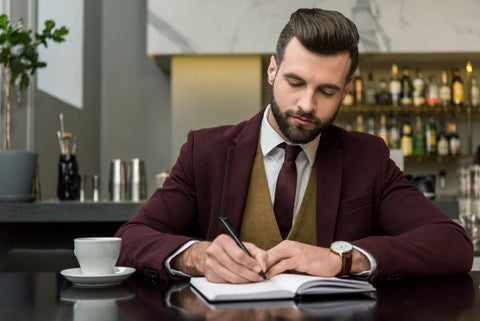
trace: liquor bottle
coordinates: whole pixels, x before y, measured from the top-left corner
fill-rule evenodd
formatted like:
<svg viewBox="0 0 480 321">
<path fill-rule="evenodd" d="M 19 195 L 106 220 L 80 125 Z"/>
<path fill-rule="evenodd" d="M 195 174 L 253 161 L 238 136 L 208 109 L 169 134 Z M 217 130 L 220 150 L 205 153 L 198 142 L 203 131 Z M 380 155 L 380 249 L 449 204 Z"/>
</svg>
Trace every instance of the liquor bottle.
<svg viewBox="0 0 480 321">
<path fill-rule="evenodd" d="M 432 75 L 428 78 L 428 82 L 426 92 L 426 102 L 428 106 L 433 107 L 440 105 L 441 101 L 440 100 L 439 90 L 436 77 Z"/>
<path fill-rule="evenodd" d="M 392 149 L 398 149 L 401 147 L 400 144 L 400 132 L 395 115 L 392 115 L 390 119 L 389 130 L 389 147 Z"/>
<path fill-rule="evenodd" d="M 472 107 L 476 107 L 480 106 L 480 89 L 478 81 L 476 77 L 474 75 L 471 80 L 471 89 L 470 91 L 471 95 L 471 99 Z"/>
<path fill-rule="evenodd" d="M 400 101 L 401 105 L 406 106 L 411 105 L 413 101 L 412 99 L 413 89 L 412 83 L 410 78 L 408 69 L 404 68 L 402 72 L 402 77 L 400 81 L 401 85 Z"/>
<path fill-rule="evenodd" d="M 368 72 L 367 80 L 365 88 L 365 100 L 364 100 L 366 105 L 374 105 L 376 104 L 376 100 L 377 90 L 376 90 L 372 72 Z"/>
<path fill-rule="evenodd" d="M 398 74 L 398 68 L 396 64 L 392 64 L 391 75 L 392 73 L 391 79 L 389 85 L 390 95 L 392 103 L 392 105 L 397 106 L 399 105 L 400 95 L 401 89 L 401 85 Z"/>
<path fill-rule="evenodd" d="M 413 81 L 413 95 L 412 93 L 413 99 L 413 105 L 416 106 L 423 106 L 425 103 L 425 83 L 423 79 L 423 75 L 422 75 L 421 71 L 417 71 L 415 79 Z"/>
<path fill-rule="evenodd" d="M 378 136 L 382 138 L 387 146 L 389 146 L 388 133 L 386 123 L 386 115 L 382 113 L 380 116 L 380 125 L 378 133 Z"/>
<path fill-rule="evenodd" d="M 352 82 L 350 89 L 345 96 L 342 103 L 345 106 L 353 106 L 354 104 L 354 95 L 355 97 L 354 90 L 354 86 Z M 353 80 L 351 81 L 353 82 Z"/>
<path fill-rule="evenodd" d="M 443 106 L 447 106 L 450 104 L 451 100 L 451 89 L 448 84 L 448 76 L 446 71 L 444 70 L 442 73 L 441 77 L 442 83 L 439 92 L 441 103 Z"/>
<path fill-rule="evenodd" d="M 438 137 L 437 147 L 438 153 L 438 155 L 444 156 L 449 154 L 449 145 L 448 141 L 447 136 L 444 131 L 441 131 Z"/>
<path fill-rule="evenodd" d="M 370 135 L 375 135 L 375 120 L 373 114 L 370 114 L 367 119 L 367 133 L 372 134 Z"/>
<path fill-rule="evenodd" d="M 464 86 L 463 82 L 461 78 L 459 69 L 455 68 L 453 72 L 452 82 L 451 89 L 452 87 L 451 93 L 452 91 L 452 104 L 456 106 L 460 106 L 464 104 Z"/>
<path fill-rule="evenodd" d="M 450 154 L 456 156 L 460 154 L 460 150 L 461 142 L 460 137 L 458 136 L 456 123 L 453 120 L 448 123 L 448 136 L 449 150 Z"/>
<path fill-rule="evenodd" d="M 426 154 L 431 155 L 435 155 L 437 152 L 437 132 L 436 125 L 434 121 L 432 116 L 428 117 L 428 121 L 425 126 L 425 150 Z"/>
<path fill-rule="evenodd" d="M 403 153 L 404 156 L 411 156 L 413 153 L 413 147 L 412 130 L 410 125 L 407 121 L 405 124 L 404 122 L 401 140 L 401 149 Z"/>
<path fill-rule="evenodd" d="M 390 94 L 387 88 L 387 84 L 386 80 L 382 78 L 379 82 L 379 89 L 376 96 L 376 100 L 377 104 L 382 105 L 391 105 L 392 101 L 391 100 Z"/>
<path fill-rule="evenodd" d="M 360 67 L 356 67 L 358 68 L 355 70 L 353 82 L 354 88 L 354 93 L 355 105 L 360 105 L 364 103 L 363 84 L 363 80 L 361 76 Z"/>
<path fill-rule="evenodd" d="M 362 115 L 357 115 L 356 122 L 356 131 L 361 132 L 365 132 L 365 128 L 364 124 L 363 117 Z"/>
<path fill-rule="evenodd" d="M 421 117 L 418 114 L 415 118 L 415 123 L 413 139 L 413 155 L 420 156 L 420 155 L 424 155 L 425 151 L 425 140 L 423 128 L 423 125 Z"/>
</svg>

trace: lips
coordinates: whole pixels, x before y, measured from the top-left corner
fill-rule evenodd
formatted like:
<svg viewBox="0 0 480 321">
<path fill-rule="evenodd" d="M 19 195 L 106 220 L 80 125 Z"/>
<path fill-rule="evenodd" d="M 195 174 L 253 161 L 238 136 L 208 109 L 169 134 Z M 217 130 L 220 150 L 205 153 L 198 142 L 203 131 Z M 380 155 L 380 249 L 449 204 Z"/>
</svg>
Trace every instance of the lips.
<svg viewBox="0 0 480 321">
<path fill-rule="evenodd" d="M 307 126 L 315 124 L 314 123 L 314 122 L 308 119 L 303 118 L 295 116 L 291 116 L 291 117 L 293 120 L 295 122 L 299 124 Z"/>
</svg>

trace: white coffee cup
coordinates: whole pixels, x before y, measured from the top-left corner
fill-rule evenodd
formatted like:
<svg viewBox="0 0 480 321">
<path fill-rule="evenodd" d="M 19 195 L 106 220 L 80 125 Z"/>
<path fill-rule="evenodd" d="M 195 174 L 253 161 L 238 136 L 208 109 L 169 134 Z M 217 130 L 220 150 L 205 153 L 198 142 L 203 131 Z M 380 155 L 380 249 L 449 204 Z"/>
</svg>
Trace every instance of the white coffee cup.
<svg viewBox="0 0 480 321">
<path fill-rule="evenodd" d="M 78 238 L 74 239 L 74 252 L 80 266 L 83 275 L 93 276 L 94 275 L 108 275 L 114 273 L 114 269 L 120 252 L 121 244 L 121 238 L 113 237 L 88 237 L 86 238 Z"/>
</svg>

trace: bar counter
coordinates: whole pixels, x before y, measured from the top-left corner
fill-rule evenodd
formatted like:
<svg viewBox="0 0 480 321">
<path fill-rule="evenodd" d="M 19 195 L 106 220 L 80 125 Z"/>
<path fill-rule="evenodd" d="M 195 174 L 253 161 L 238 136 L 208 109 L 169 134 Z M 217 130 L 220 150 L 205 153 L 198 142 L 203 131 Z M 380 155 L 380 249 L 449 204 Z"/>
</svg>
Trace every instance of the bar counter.
<svg viewBox="0 0 480 321">
<path fill-rule="evenodd" d="M 290 300 L 264 301 L 215 304 L 207 302 L 189 287 L 188 282 L 179 282 L 169 283 L 147 279 L 140 275 L 134 275 L 118 287 L 92 289 L 76 288 L 59 273 L 0 273 L 0 319 L 5 320 L 57 321 L 72 320 L 173 320 L 205 320 L 214 321 L 239 320 L 258 321 L 335 320 L 339 321 L 364 320 L 413 321 L 417 320 L 468 321 L 480 320 L 480 272 L 470 272 L 469 274 L 445 276 L 374 284 L 377 289 L 376 299 L 364 297 L 313 297 Z"/>
<path fill-rule="evenodd" d="M 23 203 L 4 203 L 0 202 L 0 223 L 57 223 L 80 222 L 125 222 L 136 212 L 143 202 L 119 202 L 103 201 L 97 202 L 87 201 L 83 202 L 73 201 L 39 201 L 41 202 Z"/>
<path fill-rule="evenodd" d="M 4 203 L 0 202 L 0 223 L 62 223 L 85 222 L 125 222 L 139 209 L 143 202 L 118 202 L 104 201 L 96 202 L 88 201 L 84 202 L 70 201 L 39 201 L 41 202 L 23 203 Z M 456 200 L 437 200 L 433 202 L 452 218 L 458 218 L 458 206 Z"/>
</svg>

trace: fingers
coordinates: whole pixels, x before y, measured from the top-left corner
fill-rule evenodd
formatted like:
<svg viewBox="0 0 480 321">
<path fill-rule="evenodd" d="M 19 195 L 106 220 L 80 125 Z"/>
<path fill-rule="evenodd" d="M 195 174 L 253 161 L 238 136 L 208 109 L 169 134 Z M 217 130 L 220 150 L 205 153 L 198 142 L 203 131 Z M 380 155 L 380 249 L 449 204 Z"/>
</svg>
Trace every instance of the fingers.
<svg viewBox="0 0 480 321">
<path fill-rule="evenodd" d="M 255 259 L 256 263 L 252 270 L 256 271 L 258 273 L 267 271 L 267 268 L 268 256 L 267 252 L 255 246 L 254 244 L 245 242 L 244 244 Z"/>
<path fill-rule="evenodd" d="M 268 270 L 267 277 L 270 278 L 282 272 L 291 271 L 312 275 L 328 277 L 337 275 L 341 268 L 341 260 L 339 256 L 333 253 L 327 248 L 318 247 L 293 241 L 285 240 L 274 247 L 267 252 L 268 263 L 267 261 Z"/>
<path fill-rule="evenodd" d="M 294 253 L 296 253 L 295 249 L 296 243 L 288 240 L 280 243 L 268 251 L 267 256 L 268 260 L 267 265 L 268 267 L 267 278 L 270 278 L 278 274 L 285 272 L 292 271 L 290 270 L 297 271 L 297 260 L 300 258 Z"/>
<path fill-rule="evenodd" d="M 206 252 L 205 271 L 205 275 L 210 282 L 223 282 L 238 283 L 257 282 L 262 280 L 258 273 L 261 269 L 261 265 L 266 266 L 266 259 L 259 261 L 255 258 L 249 256 L 236 244 L 232 238 L 223 233 L 214 240 Z M 262 257 L 261 250 L 249 244 L 248 248 L 252 250 L 258 257 Z"/>
</svg>

